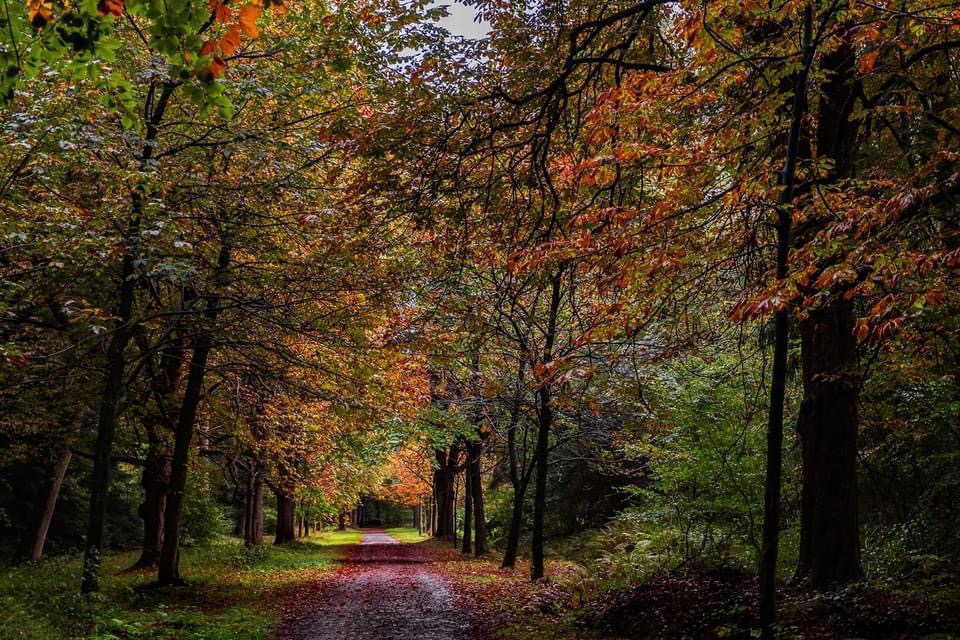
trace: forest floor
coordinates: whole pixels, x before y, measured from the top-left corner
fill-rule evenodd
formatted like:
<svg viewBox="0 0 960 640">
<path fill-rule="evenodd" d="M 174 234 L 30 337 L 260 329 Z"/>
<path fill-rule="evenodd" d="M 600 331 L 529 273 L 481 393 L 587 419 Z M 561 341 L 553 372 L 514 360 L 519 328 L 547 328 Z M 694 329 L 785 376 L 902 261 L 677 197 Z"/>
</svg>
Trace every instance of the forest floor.
<svg viewBox="0 0 960 640">
<path fill-rule="evenodd" d="M 476 559 L 453 548 L 449 541 L 431 540 L 410 529 L 321 532 L 284 546 L 265 544 L 246 550 L 238 539 L 224 538 L 212 544 L 185 548 L 181 566 L 189 584 L 182 587 L 156 589 L 152 572 L 127 572 L 137 553 L 108 554 L 104 560 L 102 592 L 92 597 L 79 595 L 80 558 L 62 557 L 0 570 L 0 639 L 65 640 L 361 640 L 569 640 L 609 638 L 662 639 L 748 639 L 756 637 L 756 588 L 753 576 L 732 571 L 685 569 L 664 570 L 628 583 L 604 583 L 579 564 L 565 560 L 547 560 L 547 578 L 531 584 L 528 563 L 521 559 L 514 570 L 501 569 L 495 553 Z M 876 640 L 951 640 L 960 638 L 960 586 L 954 571 L 943 570 L 903 581 L 866 582 L 823 594 L 803 593 L 784 586 L 781 592 L 781 638 L 793 640 L 833 640 L 853 638 Z"/>
</svg>

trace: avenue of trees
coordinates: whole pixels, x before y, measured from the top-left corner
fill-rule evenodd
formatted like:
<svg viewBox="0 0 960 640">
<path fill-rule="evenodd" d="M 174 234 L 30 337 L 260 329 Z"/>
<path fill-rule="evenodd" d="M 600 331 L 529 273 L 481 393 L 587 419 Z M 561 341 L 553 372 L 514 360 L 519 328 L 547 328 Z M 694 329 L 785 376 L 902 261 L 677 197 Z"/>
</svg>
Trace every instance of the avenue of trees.
<svg viewBox="0 0 960 640">
<path fill-rule="evenodd" d="M 763 637 L 775 635 L 778 584 L 819 591 L 878 575 L 909 574 L 920 557 L 957 562 L 960 483 L 960 215 L 960 12 L 950 2 L 833 0 L 470 2 L 491 33 L 476 42 L 448 34 L 436 23 L 445 10 L 428 2 L 149 0 L 31 0 L 3 6 L 0 132 L 0 532 L 9 561 L 38 561 L 47 552 L 83 554 L 79 590 L 97 592 L 104 552 L 138 546 L 136 569 L 155 573 L 159 585 L 181 585 L 180 547 L 232 533 L 254 547 L 269 533 L 281 545 L 322 526 L 341 527 L 390 512 L 378 500 L 403 506 L 414 525 L 475 555 L 498 554 L 505 569 L 528 557 L 532 580 L 543 578 L 550 542 L 599 530 L 616 542 L 608 570 L 636 580 L 652 567 L 706 564 L 758 575 Z"/>
</svg>

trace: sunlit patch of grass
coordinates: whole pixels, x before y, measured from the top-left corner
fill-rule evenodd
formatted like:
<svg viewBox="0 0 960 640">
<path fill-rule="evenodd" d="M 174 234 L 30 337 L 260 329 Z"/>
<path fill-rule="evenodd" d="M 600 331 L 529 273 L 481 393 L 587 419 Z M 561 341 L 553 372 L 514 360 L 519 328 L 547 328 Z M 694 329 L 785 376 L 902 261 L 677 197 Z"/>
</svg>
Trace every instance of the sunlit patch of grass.
<svg viewBox="0 0 960 640">
<path fill-rule="evenodd" d="M 391 528 L 386 530 L 386 533 L 397 540 L 402 543 L 416 543 L 425 541 L 429 539 L 429 534 L 419 534 L 416 528 L 399 527 L 401 528 Z"/>
<path fill-rule="evenodd" d="M 79 595 L 80 557 L 55 558 L 18 567 L 0 569 L 0 637 L 36 640 L 79 638 L 102 640 L 125 639 L 216 640 L 232 638 L 267 639 L 278 621 L 276 610 L 289 590 L 325 576 L 348 546 L 358 542 L 361 534 L 356 530 L 324 532 L 282 547 L 266 544 L 247 550 L 237 538 L 223 538 L 210 545 L 183 549 L 182 572 L 189 585 L 175 588 L 152 587 L 154 572 L 124 573 L 137 557 L 136 552 L 109 554 L 104 559 L 101 593 L 90 596 Z"/>
</svg>

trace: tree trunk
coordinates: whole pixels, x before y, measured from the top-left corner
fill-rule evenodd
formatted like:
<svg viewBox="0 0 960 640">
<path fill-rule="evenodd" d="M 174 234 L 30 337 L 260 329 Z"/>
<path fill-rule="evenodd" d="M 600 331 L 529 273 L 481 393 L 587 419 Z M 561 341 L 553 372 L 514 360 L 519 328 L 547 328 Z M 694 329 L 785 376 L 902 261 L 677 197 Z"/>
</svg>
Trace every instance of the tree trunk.
<svg viewBox="0 0 960 640">
<path fill-rule="evenodd" d="M 124 256 L 121 274 L 120 299 L 118 315 L 107 352 L 105 382 L 101 397 L 94 457 L 81 587 L 82 594 L 99 591 L 99 576 L 104 537 L 107 503 L 112 472 L 111 456 L 119 401 L 123 388 L 123 377 L 126 361 L 124 353 L 129 339 L 131 318 L 135 292 L 134 284 L 134 250 L 129 247 Z M 138 234 L 142 204 L 131 217 L 127 237 L 132 240 Z"/>
<path fill-rule="evenodd" d="M 295 499 L 281 490 L 276 490 L 277 510 L 277 521 L 274 545 L 284 544 L 293 541 L 295 538 L 294 519 L 295 513 Z"/>
<path fill-rule="evenodd" d="M 470 445 L 467 474 L 469 479 L 467 490 L 472 494 L 472 500 L 474 527 L 474 554 L 479 557 L 487 552 L 487 535 L 481 469 L 482 442 L 477 442 Z"/>
<path fill-rule="evenodd" d="M 433 488 L 434 500 L 436 504 L 436 515 L 432 535 L 438 538 L 443 538 L 447 537 L 447 531 L 445 526 L 446 520 L 445 506 L 447 502 L 446 499 L 446 493 L 447 489 L 444 476 L 444 470 L 442 466 L 434 470 L 433 481 Z M 445 465 L 445 458 L 441 459 L 439 452 L 437 455 L 441 465 Z"/>
<path fill-rule="evenodd" d="M 180 524 L 187 478 L 190 448 L 207 368 L 207 362 L 212 346 L 212 339 L 208 329 L 216 319 L 219 312 L 219 297 L 212 296 L 201 320 L 209 326 L 195 336 L 187 381 L 175 431 L 170 487 L 164 517 L 164 536 L 157 579 L 161 586 L 183 584 L 179 571 Z M 214 282 L 225 276 L 230 260 L 230 245 L 224 242 L 220 248 Z"/>
<path fill-rule="evenodd" d="M 158 564 L 164 538 L 164 512 L 168 494 L 172 468 L 170 458 L 159 453 L 151 446 L 141 476 L 141 483 L 144 493 L 144 500 L 139 507 L 139 514 L 143 522 L 143 537 L 140 557 L 131 568 L 136 570 L 154 567 Z"/>
<path fill-rule="evenodd" d="M 35 530 L 27 557 L 31 561 L 37 561 L 42 557 L 46 539 L 59 496 L 60 490 L 72 457 L 71 449 L 66 449 L 58 457 L 50 474 L 46 499 Z"/>
<path fill-rule="evenodd" d="M 762 640 L 774 640 L 776 615 L 776 571 L 779 548 L 783 431 L 787 361 L 789 341 L 789 309 L 776 310 L 774 318 L 774 345 L 768 418 L 762 542 L 758 566 L 760 627 Z M 807 109 L 806 86 L 809 66 L 812 62 L 812 10 L 807 4 L 804 21 L 803 66 L 792 81 L 793 99 L 791 110 L 790 127 L 786 142 L 785 161 L 781 176 L 780 206 L 778 210 L 776 276 L 778 283 L 787 277 L 793 206 L 802 121 Z"/>
<path fill-rule="evenodd" d="M 112 472 L 111 454 L 116 427 L 118 405 L 123 391 L 123 378 L 126 365 L 125 351 L 132 333 L 131 323 L 136 291 L 136 264 L 139 259 L 139 238 L 145 195 L 143 186 L 136 186 L 131 193 L 131 207 L 124 236 L 125 248 L 121 268 L 116 318 L 106 354 L 104 384 L 100 399 L 88 515 L 88 524 L 84 552 L 81 586 L 81 593 L 99 592 L 99 577 L 106 519 L 106 511 Z M 167 81 L 159 95 L 146 128 L 144 143 L 141 147 L 140 170 L 144 173 L 152 160 L 159 126 L 170 98 L 177 85 Z"/>
<path fill-rule="evenodd" d="M 501 564 L 501 568 L 514 568 L 518 552 L 519 542 L 522 525 L 524 494 L 515 488 L 513 500 L 513 506 L 503 560 Z"/>
<path fill-rule="evenodd" d="M 802 471 L 800 544 L 798 566 L 794 579 L 815 589 L 862 578 L 858 522 L 857 457 L 859 377 L 857 373 L 856 341 L 853 335 L 854 322 L 853 303 L 836 293 L 833 300 L 814 310 L 800 323 L 803 395 L 797 427 L 801 445 Z M 833 160 L 832 170 L 826 181 L 842 180 L 853 175 L 859 121 L 852 116 L 859 91 L 855 50 L 849 39 L 849 30 L 836 49 L 823 57 L 820 64 L 825 77 L 821 86 L 816 136 L 818 156 Z"/>
<path fill-rule="evenodd" d="M 473 504 L 470 477 L 469 463 L 464 473 L 464 509 L 463 532 L 462 550 L 463 554 L 468 555 L 472 554 L 472 534 Z M 469 456 L 469 444 L 467 450 Z"/>
<path fill-rule="evenodd" d="M 536 580 L 544 576 L 544 526 L 546 503 L 546 493 L 549 435 L 552 419 L 551 395 L 549 385 L 545 385 L 539 392 L 541 405 L 536 451 L 536 470 L 532 540 L 532 556 L 531 579 Z"/>
<path fill-rule="evenodd" d="M 455 516 L 456 502 L 456 489 L 455 485 L 456 469 L 459 456 L 459 445 L 452 445 L 445 450 L 437 450 L 436 455 L 439 465 L 434 474 L 434 488 L 437 505 L 437 521 L 435 537 L 456 540 Z"/>
<path fill-rule="evenodd" d="M 261 471 L 257 470 L 254 475 L 252 487 L 253 489 L 250 512 L 250 527 L 248 543 L 251 546 L 262 544 L 264 539 L 264 520 L 263 497 L 263 489 L 264 485 Z"/>
<path fill-rule="evenodd" d="M 856 344 L 853 335 L 854 318 L 852 302 L 836 300 L 825 308 L 813 311 L 800 325 L 802 344 L 804 397 L 800 409 L 798 428 L 802 449 L 802 487 L 799 561 L 794 579 L 815 588 L 856 580 L 862 577 L 858 520 L 856 463 L 858 422 L 857 408 L 859 381 L 854 369 Z"/>
<path fill-rule="evenodd" d="M 346 531 L 346 512 L 343 510 L 341 510 L 338 517 L 338 524 L 337 529 L 340 531 Z"/>
<path fill-rule="evenodd" d="M 536 475 L 532 538 L 532 556 L 531 579 L 535 581 L 544 576 L 544 524 L 546 505 L 546 494 L 549 436 L 553 422 L 553 412 L 550 382 L 546 380 L 541 383 L 539 390 L 538 429 L 536 451 Z M 552 278 L 550 304 L 547 331 L 545 337 L 543 363 L 544 367 L 552 362 L 560 300 L 561 280 L 563 271 L 561 268 Z"/>
<path fill-rule="evenodd" d="M 211 346 L 211 338 L 205 331 L 196 337 L 190 364 L 190 371 L 176 431 L 169 493 L 164 514 L 164 535 L 159 564 L 158 583 L 165 586 L 183 584 L 179 570 L 180 525 L 187 478 L 190 448 L 194 429 L 194 424 L 200 401 L 207 360 Z"/>
<path fill-rule="evenodd" d="M 525 370 L 527 359 L 527 354 L 524 350 L 519 359 L 516 385 L 507 432 L 510 482 L 513 488 L 513 502 L 512 511 L 503 560 L 501 564 L 501 568 L 513 568 L 516 562 L 522 525 L 523 513 L 523 504 L 529 477 L 525 463 L 522 466 L 517 445 L 517 429 L 520 420 L 523 398 L 525 391 Z"/>
</svg>

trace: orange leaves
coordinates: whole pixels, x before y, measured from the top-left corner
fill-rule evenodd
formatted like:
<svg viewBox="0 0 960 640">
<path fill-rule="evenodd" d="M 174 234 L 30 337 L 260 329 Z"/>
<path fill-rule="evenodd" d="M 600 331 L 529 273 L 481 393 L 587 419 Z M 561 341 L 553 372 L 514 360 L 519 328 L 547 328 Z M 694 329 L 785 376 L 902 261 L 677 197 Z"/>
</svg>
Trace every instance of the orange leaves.
<svg viewBox="0 0 960 640">
<path fill-rule="evenodd" d="M 281 2 L 265 3 L 261 0 L 252 0 L 236 11 L 230 8 L 224 0 L 209 0 L 208 4 L 213 21 L 227 26 L 220 39 L 205 41 L 200 53 L 200 57 L 212 55 L 213 60 L 209 68 L 211 75 L 215 78 L 223 74 L 227 69 L 226 58 L 235 55 L 240 48 L 243 35 L 253 39 L 261 34 L 257 23 L 263 14 L 264 6 L 272 6 L 278 15 L 287 14 L 287 7 Z M 235 18 L 236 22 L 230 22 Z"/>
<path fill-rule="evenodd" d="M 227 67 L 226 62 L 221 58 L 216 55 L 213 59 L 209 68 L 211 75 L 215 78 L 219 77 L 226 71 Z"/>
<path fill-rule="evenodd" d="M 256 24 L 262 14 L 262 8 L 252 3 L 244 6 L 238 11 L 239 26 L 241 31 L 249 37 L 256 38 L 259 34 L 259 30 Z"/>
<path fill-rule="evenodd" d="M 220 50 L 224 56 L 232 56 L 238 49 L 241 42 L 241 37 L 237 26 L 233 24 L 227 31 L 221 39 L 219 43 Z"/>
<path fill-rule="evenodd" d="M 117 18 L 122 17 L 125 11 L 125 0 L 101 0 L 98 4 L 98 11 L 101 16 L 104 16 L 110 14 Z"/>
<path fill-rule="evenodd" d="M 861 318 L 856 321 L 853 332 L 854 337 L 859 341 L 863 341 L 870 333 L 870 326 L 868 320 Z"/>
<path fill-rule="evenodd" d="M 205 41 L 203 45 L 200 50 L 199 54 L 201 57 L 204 56 L 210 55 L 216 52 L 217 48 L 217 44 L 212 41 Z"/>
<path fill-rule="evenodd" d="M 847 284 L 853 282 L 857 279 L 857 273 L 851 268 L 846 266 L 825 270 L 814 283 L 814 287 L 818 289 L 828 289 L 839 284 Z"/>
<path fill-rule="evenodd" d="M 209 68 L 209 72 L 213 78 L 218 78 L 226 72 L 227 68 L 226 62 L 217 53 L 221 48 L 218 42 L 212 41 L 205 41 L 199 53 L 201 57 L 208 56 L 213 56 Z"/>
<path fill-rule="evenodd" d="M 927 304 L 931 306 L 942 306 L 946 299 L 946 294 L 942 291 L 938 289 L 931 289 L 924 294 L 924 299 Z"/>
<path fill-rule="evenodd" d="M 28 7 L 28 17 L 33 28 L 39 30 L 45 27 L 53 18 L 53 3 L 49 0 L 30 0 Z"/>
<path fill-rule="evenodd" d="M 233 12 L 225 3 L 220 0 L 210 0 L 209 5 L 211 13 L 216 21 L 220 23 L 225 23 L 229 21 L 232 16 Z"/>
<path fill-rule="evenodd" d="M 892 338 L 901 331 L 906 320 L 906 316 L 902 315 L 897 316 L 872 325 L 869 320 L 863 318 L 858 319 L 854 327 L 853 334 L 857 340 L 872 343 L 876 343 L 883 342 Z"/>
<path fill-rule="evenodd" d="M 743 322 L 756 319 L 779 310 L 785 309 L 789 301 L 777 292 L 758 299 L 743 299 L 737 302 L 728 314 L 731 320 L 738 322 Z"/>
<path fill-rule="evenodd" d="M 870 73 L 873 69 L 878 59 L 881 50 L 878 48 L 863 54 L 858 62 L 858 69 L 859 73 L 865 75 Z"/>
</svg>

